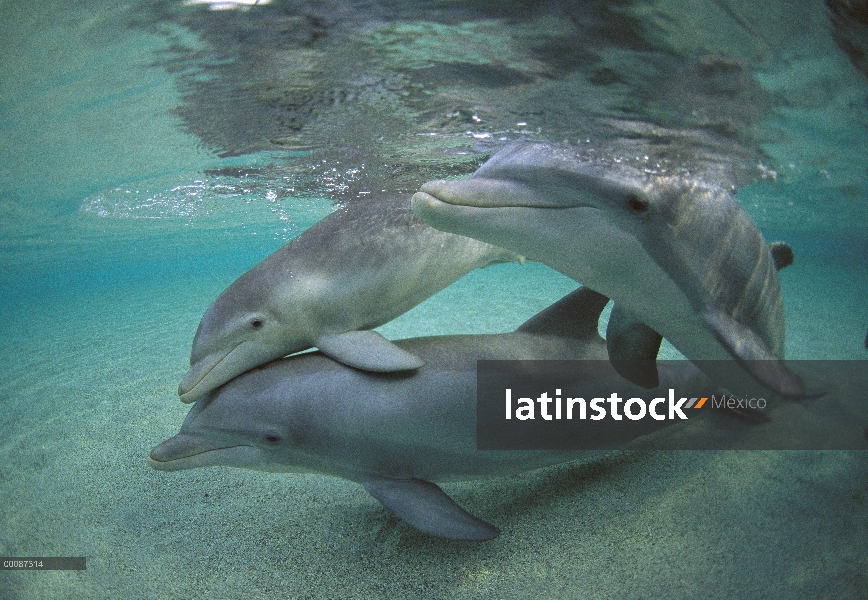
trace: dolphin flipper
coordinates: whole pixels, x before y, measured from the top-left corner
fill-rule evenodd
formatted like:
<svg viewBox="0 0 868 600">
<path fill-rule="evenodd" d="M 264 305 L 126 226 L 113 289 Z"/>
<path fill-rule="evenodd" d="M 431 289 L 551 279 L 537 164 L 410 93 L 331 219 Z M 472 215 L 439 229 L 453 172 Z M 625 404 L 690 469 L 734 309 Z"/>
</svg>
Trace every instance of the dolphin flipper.
<svg viewBox="0 0 868 600">
<path fill-rule="evenodd" d="M 709 310 L 704 316 L 706 324 L 726 349 L 742 366 L 750 374 L 763 385 L 785 397 L 798 399 L 822 396 L 825 392 L 808 389 L 802 379 L 785 365 L 784 361 L 776 357 L 765 345 L 760 337 L 751 329 L 735 321 L 730 315 L 720 311 Z"/>
<path fill-rule="evenodd" d="M 349 366 L 363 370 L 375 372 L 391 372 L 417 369 L 424 365 L 424 361 L 417 356 L 400 348 L 376 332 L 367 330 L 324 335 L 315 340 L 316 347 L 324 354 L 335 360 Z"/>
<path fill-rule="evenodd" d="M 413 527 L 431 535 L 454 540 L 475 541 L 485 541 L 499 536 L 500 530 L 492 525 L 467 513 L 437 486 L 433 483 L 418 479 L 397 479 L 376 477 L 363 482 L 365 489 L 398 517 Z"/>
<path fill-rule="evenodd" d="M 712 310 L 705 313 L 705 320 L 720 342 L 743 367 L 762 384 L 785 397 L 796 398 L 810 398 L 822 396 L 826 392 L 818 390 L 809 390 L 801 378 L 787 368 L 783 361 L 772 354 L 754 331 L 738 323 L 729 314 Z M 781 240 L 768 244 L 775 268 L 779 271 L 794 263 L 794 253 L 790 245 Z"/>
<path fill-rule="evenodd" d="M 619 375 L 631 382 L 644 388 L 649 389 L 659 386 L 659 379 L 656 362 L 662 340 L 662 336 L 644 323 L 632 312 L 616 304 L 611 312 L 606 333 L 606 342 L 610 362 Z"/>
<path fill-rule="evenodd" d="M 772 422 L 771 418 L 760 410 L 749 407 L 731 407 L 725 406 L 718 409 L 713 404 L 711 409 L 732 418 L 740 420 L 750 424 L 758 424 Z"/>
<path fill-rule="evenodd" d="M 639 386 L 649 389 L 660 385 L 656 364 L 656 359 L 663 338 L 660 334 L 646 325 L 632 312 L 616 304 L 611 312 L 607 328 L 606 341 L 610 361 L 615 369 L 622 377 Z M 791 246 L 783 241 L 777 241 L 767 244 L 775 267 L 779 271 L 793 263 L 794 253 Z"/>
</svg>

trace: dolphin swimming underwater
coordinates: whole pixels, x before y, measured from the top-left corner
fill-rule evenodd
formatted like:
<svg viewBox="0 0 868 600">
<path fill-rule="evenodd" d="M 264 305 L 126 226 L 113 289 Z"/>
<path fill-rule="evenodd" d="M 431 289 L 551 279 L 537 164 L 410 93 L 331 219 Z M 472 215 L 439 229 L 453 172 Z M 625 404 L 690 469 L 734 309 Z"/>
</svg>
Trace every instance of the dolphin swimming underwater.
<svg viewBox="0 0 868 600">
<path fill-rule="evenodd" d="M 466 480 L 506 475 L 571 460 L 596 456 L 603 450 L 536 451 L 477 450 L 476 414 L 477 359 L 596 359 L 602 362 L 599 372 L 575 385 L 580 390 L 630 386 L 607 362 L 605 343 L 597 332 L 598 317 L 609 299 L 587 288 L 579 288 L 508 334 L 416 338 L 395 342 L 403 349 L 423 358 L 426 364 L 415 371 L 400 373 L 371 373 L 350 368 L 319 353 L 306 353 L 277 360 L 241 375 L 199 400 L 191 409 L 178 434 L 151 449 L 148 464 L 158 470 L 171 471 L 219 465 L 278 472 L 312 472 L 341 477 L 362 484 L 369 493 L 411 526 L 430 534 L 455 540 L 485 540 L 497 537 L 499 529 L 465 512 L 432 481 Z M 599 447 L 621 447 L 634 439 L 672 423 L 645 419 L 607 430 Z M 705 378 L 689 361 L 682 361 L 684 369 L 661 365 L 661 379 L 665 385 L 690 384 Z M 598 421 L 576 423 L 576 435 L 600 437 Z"/>
<path fill-rule="evenodd" d="M 729 361 L 735 357 L 738 367 L 769 389 L 789 398 L 811 395 L 802 380 L 784 365 L 784 306 L 775 261 L 759 229 L 727 190 L 676 176 L 658 176 L 616 163 L 604 165 L 580 158 L 573 148 L 542 143 L 526 143 L 505 147 L 466 180 L 427 182 L 412 199 L 413 210 L 426 222 L 439 229 L 468 236 L 522 253 L 527 259 L 541 262 L 613 299 L 621 330 L 625 322 L 640 322 L 667 339 L 690 360 Z M 721 384 L 726 375 L 707 373 Z M 729 376 L 733 371 L 720 362 Z M 648 352 L 648 345 L 635 351 Z"/>
<path fill-rule="evenodd" d="M 387 199 L 353 203 L 337 210 L 242 275 L 219 296 L 202 317 L 192 345 L 190 367 L 177 390 L 182 401 L 189 404 L 243 372 L 274 359 L 316 346 L 325 354 L 348 365 L 367 370 L 384 372 L 419 368 L 421 359 L 387 341 L 372 329 L 395 318 L 473 270 L 493 263 L 524 260 L 513 253 L 467 237 L 441 232 L 421 222 L 411 211 L 407 200 Z"/>
</svg>

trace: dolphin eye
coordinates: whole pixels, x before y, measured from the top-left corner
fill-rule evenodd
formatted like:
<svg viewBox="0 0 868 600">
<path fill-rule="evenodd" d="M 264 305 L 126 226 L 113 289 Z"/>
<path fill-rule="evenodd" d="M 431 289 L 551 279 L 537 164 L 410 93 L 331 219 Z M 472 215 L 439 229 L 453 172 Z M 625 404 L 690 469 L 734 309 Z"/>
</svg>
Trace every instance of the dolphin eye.
<svg viewBox="0 0 868 600">
<path fill-rule="evenodd" d="M 281 440 L 280 436 L 273 434 L 269 434 L 265 436 L 264 437 L 264 441 L 269 444 L 272 445 L 277 445 Z"/>
<path fill-rule="evenodd" d="M 648 208 L 648 203 L 635 194 L 632 194 L 627 197 L 627 202 L 628 206 L 632 212 L 637 213 L 646 211 Z"/>
<path fill-rule="evenodd" d="M 254 329 L 258 329 L 261 328 L 264 324 L 263 320 L 256 318 L 258 319 L 254 319 L 251 321 L 251 325 Z"/>
</svg>

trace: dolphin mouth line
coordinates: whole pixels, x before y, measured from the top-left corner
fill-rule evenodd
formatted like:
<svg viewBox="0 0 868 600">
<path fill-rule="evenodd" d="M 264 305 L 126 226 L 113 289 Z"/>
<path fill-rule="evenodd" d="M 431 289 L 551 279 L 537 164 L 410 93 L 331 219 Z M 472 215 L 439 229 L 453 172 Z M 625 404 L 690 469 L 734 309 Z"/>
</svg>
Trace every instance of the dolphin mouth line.
<svg viewBox="0 0 868 600">
<path fill-rule="evenodd" d="M 212 448 L 184 456 L 174 457 L 168 460 L 161 460 L 154 458 L 150 453 L 147 458 L 149 462 L 162 467 L 178 464 L 180 462 L 212 453 L 233 448 L 244 447 L 253 447 L 245 444 L 237 444 L 229 446 L 216 448 Z"/>
<path fill-rule="evenodd" d="M 422 189 L 414 194 L 413 198 L 419 197 L 419 200 L 434 201 L 439 203 L 457 206 L 470 206 L 472 205 L 458 203 L 459 202 L 442 199 L 431 193 Z M 423 188 L 426 186 L 422 186 Z"/>
<path fill-rule="evenodd" d="M 596 208 L 590 205 L 580 204 L 568 206 L 550 203 L 540 203 L 536 204 L 528 203 L 512 203 L 506 202 L 498 204 L 482 203 L 473 203 L 471 198 L 466 198 L 470 201 L 462 202 L 457 198 L 448 199 L 439 197 L 430 191 L 426 191 L 424 185 L 414 194 L 413 198 L 421 201 L 434 202 L 451 206 L 484 209 L 523 208 L 546 209 L 553 209 Z"/>
<path fill-rule="evenodd" d="M 207 376 L 215 368 L 220 364 L 233 352 L 242 344 L 238 344 L 230 349 L 197 378 L 194 383 L 183 392 L 178 395 L 183 397 L 193 392 L 196 388 Z"/>
</svg>

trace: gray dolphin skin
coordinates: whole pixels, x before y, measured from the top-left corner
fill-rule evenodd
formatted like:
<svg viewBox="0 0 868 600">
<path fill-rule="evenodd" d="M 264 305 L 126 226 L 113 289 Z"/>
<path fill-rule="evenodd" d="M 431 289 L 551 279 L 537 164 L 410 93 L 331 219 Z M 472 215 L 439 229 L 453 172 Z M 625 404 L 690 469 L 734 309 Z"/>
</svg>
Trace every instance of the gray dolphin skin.
<svg viewBox="0 0 868 600">
<path fill-rule="evenodd" d="M 219 465 L 275 472 L 321 473 L 355 481 L 407 523 L 425 533 L 456 540 L 487 540 L 498 536 L 499 529 L 465 512 L 432 481 L 468 480 L 507 475 L 565 461 L 596 456 L 603 450 L 543 451 L 483 451 L 476 448 L 476 362 L 481 359 L 594 359 L 606 361 L 606 346 L 597 332 L 598 318 L 608 299 L 587 288 L 579 288 L 509 334 L 429 337 L 396 341 L 401 348 L 424 359 L 425 365 L 415 371 L 400 373 L 372 373 L 350 368 L 317 352 L 290 356 L 245 373 L 198 401 L 191 409 L 178 434 L 151 449 L 148 464 L 157 470 L 172 471 Z M 665 426 L 672 421 L 643 420 L 634 422 L 643 430 L 613 430 L 599 447 L 620 447 L 635 438 Z M 683 361 L 687 371 L 661 366 L 661 379 L 668 386 L 705 378 L 691 363 Z M 577 389 L 588 390 L 618 382 L 627 389 L 622 378 L 604 361 L 605 368 L 593 374 L 593 379 L 576 383 Z M 599 436 L 598 426 L 584 421 L 576 424 L 576 435 Z"/>
<path fill-rule="evenodd" d="M 802 397 L 814 394 L 784 365 L 784 306 L 773 257 L 759 229 L 727 190 L 678 176 L 659 176 L 613 162 L 605 165 L 581 158 L 573 148 L 542 143 L 525 143 L 506 147 L 491 158 L 470 179 L 426 182 L 412 200 L 413 209 L 424 221 L 441 230 L 465 235 L 519 252 L 531 260 L 539 261 L 610 297 L 625 314 L 666 338 L 689 359 L 724 361 L 735 357 L 740 369 L 767 388 L 786 397 Z M 707 373 L 721 384 L 721 374 Z"/>
<path fill-rule="evenodd" d="M 473 239 L 438 231 L 421 222 L 411 211 L 408 199 L 388 199 L 352 203 L 329 215 L 237 279 L 213 303 L 202 318 L 193 342 L 189 370 L 177 390 L 182 401 L 189 404 L 241 373 L 269 361 L 316 346 L 322 352 L 346 364 L 366 370 L 387 372 L 419 368 L 422 360 L 392 344 L 371 329 L 392 320 L 471 271 L 498 262 L 524 260 L 516 254 Z"/>
</svg>

